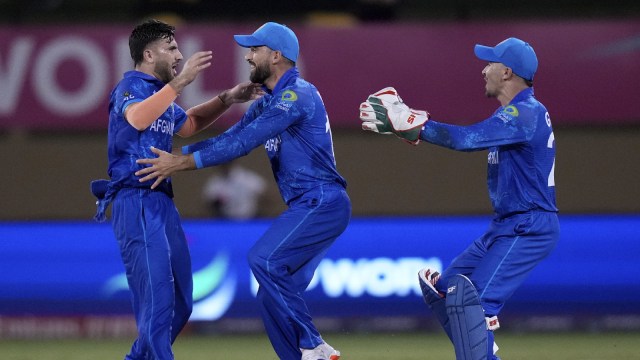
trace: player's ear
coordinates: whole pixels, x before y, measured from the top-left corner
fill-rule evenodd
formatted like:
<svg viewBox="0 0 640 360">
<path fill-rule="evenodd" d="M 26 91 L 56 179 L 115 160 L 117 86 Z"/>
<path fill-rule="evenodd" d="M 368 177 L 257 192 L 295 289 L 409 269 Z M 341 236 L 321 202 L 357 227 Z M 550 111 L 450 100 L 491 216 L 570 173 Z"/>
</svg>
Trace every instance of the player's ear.
<svg viewBox="0 0 640 360">
<path fill-rule="evenodd" d="M 279 63 L 283 60 L 283 56 L 281 52 L 277 50 L 273 51 L 272 52 L 272 64 L 275 65 Z"/>
<path fill-rule="evenodd" d="M 513 71 L 510 67 L 506 67 L 505 65 L 503 72 L 503 80 L 506 80 L 510 78 L 514 75 Z"/>
<path fill-rule="evenodd" d="M 143 52 L 143 62 L 146 62 L 151 63 L 154 61 L 154 57 L 153 50 L 149 48 L 146 48 Z"/>
</svg>

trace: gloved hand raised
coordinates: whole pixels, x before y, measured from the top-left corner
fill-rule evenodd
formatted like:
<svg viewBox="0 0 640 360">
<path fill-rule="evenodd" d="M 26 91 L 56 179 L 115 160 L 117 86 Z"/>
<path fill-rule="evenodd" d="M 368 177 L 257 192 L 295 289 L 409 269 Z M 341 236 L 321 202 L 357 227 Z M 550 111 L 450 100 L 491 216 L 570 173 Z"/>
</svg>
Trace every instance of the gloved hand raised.
<svg viewBox="0 0 640 360">
<path fill-rule="evenodd" d="M 419 143 L 419 135 L 424 125 L 429 118 L 428 112 L 421 110 L 415 110 L 408 107 L 399 96 L 396 90 L 392 87 L 387 87 L 369 96 L 367 100 L 360 105 L 360 118 L 362 121 L 362 129 L 377 132 L 383 134 L 393 134 L 410 143 L 416 145 Z"/>
</svg>

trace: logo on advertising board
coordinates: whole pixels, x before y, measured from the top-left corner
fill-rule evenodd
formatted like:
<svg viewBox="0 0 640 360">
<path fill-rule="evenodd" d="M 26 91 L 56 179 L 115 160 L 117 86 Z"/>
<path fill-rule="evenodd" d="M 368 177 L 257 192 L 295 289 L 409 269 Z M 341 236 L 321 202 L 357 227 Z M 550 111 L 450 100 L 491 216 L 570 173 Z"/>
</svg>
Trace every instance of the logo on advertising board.
<svg viewBox="0 0 640 360">
<path fill-rule="evenodd" d="M 193 277 L 193 300 L 194 302 L 191 320 L 214 320 L 220 318 L 227 310 L 233 301 L 237 285 L 237 277 L 233 270 L 229 265 L 229 256 L 225 253 L 218 253 L 206 266 L 201 269 L 194 272 Z M 129 291 L 126 274 L 122 273 L 114 276 L 106 282 L 103 289 L 106 296 L 112 296 L 121 291 Z"/>
<path fill-rule="evenodd" d="M 376 298 L 418 296 L 422 294 L 417 279 L 418 270 L 427 266 L 442 272 L 442 261 L 437 258 L 393 258 L 380 257 L 369 259 L 364 258 L 356 259 L 346 258 L 334 259 L 324 259 L 319 265 L 307 291 L 318 290 L 328 298 L 348 297 L 353 298 L 368 296 Z M 233 304 L 236 294 L 240 292 L 237 276 L 227 254 L 219 253 L 204 267 L 193 274 L 194 286 L 193 295 L 194 305 L 191 320 L 216 320 L 222 317 Z M 120 291 L 129 291 L 125 274 L 118 274 L 110 279 L 104 286 L 105 293 L 110 296 Z M 258 288 L 258 283 L 249 271 L 251 292 L 255 298 Z"/>
</svg>

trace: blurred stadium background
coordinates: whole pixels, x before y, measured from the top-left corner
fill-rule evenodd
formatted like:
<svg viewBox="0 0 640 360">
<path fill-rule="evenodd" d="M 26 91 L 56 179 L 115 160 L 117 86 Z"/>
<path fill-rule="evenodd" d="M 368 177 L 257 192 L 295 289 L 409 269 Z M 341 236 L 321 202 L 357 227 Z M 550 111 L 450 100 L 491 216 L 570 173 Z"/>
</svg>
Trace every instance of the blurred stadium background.
<svg viewBox="0 0 640 360">
<path fill-rule="evenodd" d="M 94 200 L 89 192 L 89 181 L 106 176 L 107 97 L 113 85 L 131 65 L 126 40 L 133 25 L 147 17 L 161 18 L 178 26 L 177 39 L 184 56 L 201 49 L 214 50 L 214 66 L 179 98 L 182 105 L 191 106 L 246 78 L 247 69 L 230 35 L 249 32 L 268 20 L 289 24 L 300 37 L 302 75 L 319 87 L 329 111 L 339 169 L 348 180 L 355 220 L 326 258 L 310 291 L 312 311 L 324 332 L 375 343 L 383 342 L 376 334 L 392 334 L 388 340 L 408 339 L 399 349 L 421 347 L 413 331 L 436 339 L 444 354 L 452 354 L 418 295 L 415 269 L 426 263 L 443 266 L 464 246 L 484 231 L 490 211 L 485 182 L 486 153 L 457 153 L 423 144 L 415 149 L 391 138 L 360 132 L 356 107 L 370 92 L 393 84 L 410 106 L 429 110 L 435 119 L 465 125 L 485 118 L 498 104 L 483 97 L 482 63 L 472 56 L 474 43 L 493 44 L 513 35 L 531 42 L 541 61 L 535 84 L 536 96 L 550 109 L 557 142 L 556 184 L 564 236 L 552 257 L 540 266 L 504 310 L 502 331 L 515 346 L 520 335 L 549 332 L 575 346 L 563 347 L 565 352 L 533 353 L 528 356 L 564 359 L 640 358 L 636 352 L 609 353 L 583 352 L 599 333 L 610 345 L 629 350 L 640 328 L 640 281 L 636 275 L 640 257 L 640 90 L 640 2 L 629 0 L 606 1 L 366 0 L 289 1 L 119 0 L 0 0 L 0 150 L 4 165 L 0 175 L 0 340 L 0 357 L 12 359 L 46 358 L 51 343 L 42 339 L 71 339 L 63 345 L 82 353 L 84 343 L 116 341 L 115 351 L 94 358 L 119 357 L 134 332 L 126 289 L 122 288 L 120 262 L 109 225 L 92 223 Z M 200 335 L 248 336 L 248 344 L 265 341 L 253 298 L 254 285 L 244 262 L 246 249 L 283 207 L 261 148 L 238 161 L 271 181 L 260 219 L 238 222 L 210 218 L 201 194 L 209 170 L 175 175 L 176 204 L 182 214 L 194 257 L 194 273 L 201 282 L 198 312 L 186 332 L 195 347 L 207 346 Z M 243 110 L 237 108 L 196 139 L 175 139 L 177 147 L 223 131 Z M 353 352 L 366 352 L 367 347 L 353 346 Z M 263 352 L 271 351 L 267 343 L 259 343 Z M 36 339 L 38 353 L 28 352 Z M 510 358 L 529 358 L 512 351 Z M 547 338 L 536 340 L 544 349 Z"/>
</svg>

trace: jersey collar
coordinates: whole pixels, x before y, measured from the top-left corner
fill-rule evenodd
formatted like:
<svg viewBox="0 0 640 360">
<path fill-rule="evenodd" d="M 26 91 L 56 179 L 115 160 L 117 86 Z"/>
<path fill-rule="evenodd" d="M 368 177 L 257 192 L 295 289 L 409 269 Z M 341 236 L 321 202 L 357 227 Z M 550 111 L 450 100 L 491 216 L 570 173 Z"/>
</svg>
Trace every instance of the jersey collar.
<svg viewBox="0 0 640 360">
<path fill-rule="evenodd" d="M 525 100 L 530 97 L 534 97 L 534 92 L 533 87 L 528 87 L 520 92 L 511 100 L 509 104 L 512 104 L 520 102 Z"/>
<path fill-rule="evenodd" d="M 272 91 L 267 88 L 263 84 L 262 88 L 269 94 L 277 93 L 287 86 L 291 83 L 295 82 L 295 81 L 299 76 L 299 69 L 295 66 L 285 72 L 281 78 L 280 78 Z"/>
<path fill-rule="evenodd" d="M 166 84 L 161 81 L 153 76 L 137 70 L 132 70 L 124 73 L 124 78 L 139 78 L 144 80 L 147 81 L 155 83 L 156 85 L 163 86 Z"/>
</svg>

